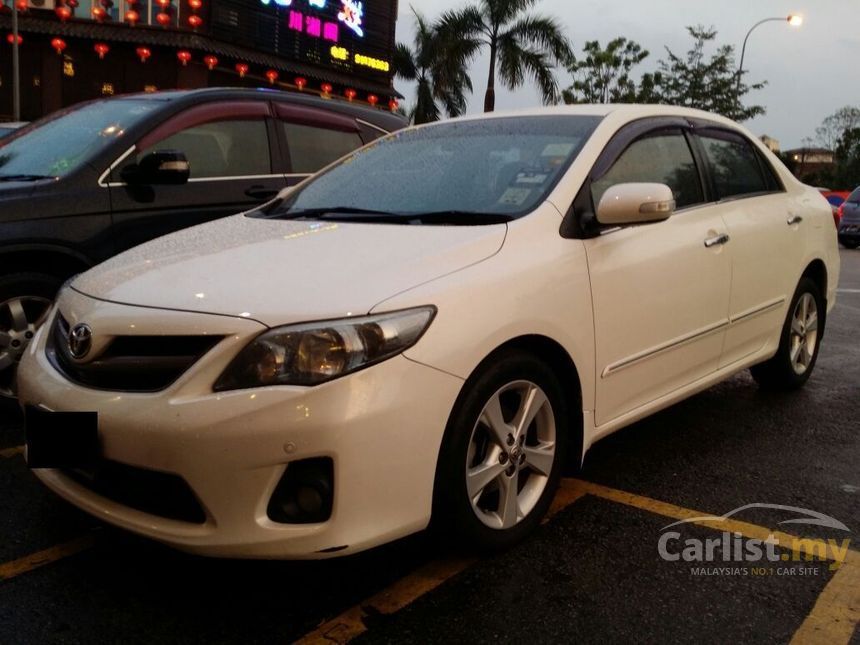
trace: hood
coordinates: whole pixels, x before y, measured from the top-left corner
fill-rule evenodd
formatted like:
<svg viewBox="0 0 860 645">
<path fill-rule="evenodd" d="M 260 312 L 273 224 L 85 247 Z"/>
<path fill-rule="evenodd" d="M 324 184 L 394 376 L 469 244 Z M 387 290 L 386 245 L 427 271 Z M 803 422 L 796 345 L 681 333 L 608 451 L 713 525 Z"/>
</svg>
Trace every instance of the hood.
<svg viewBox="0 0 860 645">
<path fill-rule="evenodd" d="M 72 288 L 91 297 L 124 304 L 252 318 L 268 326 L 365 314 L 380 302 L 400 292 L 482 261 L 500 250 L 507 230 L 506 224 L 479 226 L 427 226 L 307 221 L 269 220 L 239 215 L 175 233 L 127 251 L 75 278 Z"/>
</svg>

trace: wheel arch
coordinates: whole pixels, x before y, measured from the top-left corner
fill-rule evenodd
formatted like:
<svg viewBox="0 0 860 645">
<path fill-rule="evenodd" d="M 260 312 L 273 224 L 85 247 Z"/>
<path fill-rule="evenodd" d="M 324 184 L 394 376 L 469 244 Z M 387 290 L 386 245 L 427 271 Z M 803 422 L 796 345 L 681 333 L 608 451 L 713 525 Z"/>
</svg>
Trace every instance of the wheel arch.
<svg viewBox="0 0 860 645">
<path fill-rule="evenodd" d="M 803 272 L 800 279 L 807 277 L 813 280 L 819 288 L 821 294 L 826 304 L 828 291 L 828 274 L 826 266 L 822 260 L 817 258 L 809 263 Z M 820 313 L 821 321 L 820 336 L 823 340 L 826 329 L 827 307 L 826 305 Z"/>
<path fill-rule="evenodd" d="M 65 280 L 71 276 L 91 268 L 94 264 L 90 259 L 74 250 L 62 246 L 44 245 L 29 245 L 27 246 L 13 246 L 0 248 L 0 265 L 11 268 L 4 271 L 6 275 L 21 273 L 44 273 Z"/>
</svg>

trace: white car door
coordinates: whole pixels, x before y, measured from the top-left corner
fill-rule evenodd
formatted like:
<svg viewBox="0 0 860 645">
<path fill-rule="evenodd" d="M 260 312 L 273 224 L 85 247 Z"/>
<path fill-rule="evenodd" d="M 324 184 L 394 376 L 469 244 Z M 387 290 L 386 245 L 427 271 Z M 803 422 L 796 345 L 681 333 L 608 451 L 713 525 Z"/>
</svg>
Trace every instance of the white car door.
<svg viewBox="0 0 860 645">
<path fill-rule="evenodd" d="M 669 185 L 675 195 L 677 212 L 664 222 L 604 231 L 599 236 L 585 240 L 592 289 L 596 345 L 596 387 L 595 420 L 598 427 L 716 371 L 726 329 L 731 277 L 730 249 L 725 244 L 726 227 L 718 212 L 707 204 L 701 174 L 685 132 L 680 128 L 662 128 L 645 134 L 627 147 L 605 174 L 590 183 L 594 205 L 610 185 L 629 182 L 657 182 Z"/>
<path fill-rule="evenodd" d="M 714 208 L 725 221 L 731 240 L 732 272 L 733 276 L 729 310 L 730 321 L 720 366 L 730 365 L 759 350 L 781 329 L 787 304 L 793 295 L 797 270 L 802 259 L 804 226 L 799 205 L 793 210 L 774 172 L 748 141 L 738 133 L 717 129 L 697 130 L 697 137 L 713 181 L 713 190 L 718 201 Z"/>
</svg>

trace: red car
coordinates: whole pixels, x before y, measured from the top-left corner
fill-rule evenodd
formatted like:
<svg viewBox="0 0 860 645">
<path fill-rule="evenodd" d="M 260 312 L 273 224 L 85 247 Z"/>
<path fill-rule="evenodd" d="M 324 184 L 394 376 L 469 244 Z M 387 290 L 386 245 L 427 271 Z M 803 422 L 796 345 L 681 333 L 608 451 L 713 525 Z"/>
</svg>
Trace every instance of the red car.
<svg viewBox="0 0 860 645">
<path fill-rule="evenodd" d="M 822 188 L 821 193 L 830 204 L 833 212 L 834 222 L 838 229 L 841 216 L 841 208 L 851 191 L 834 191 L 823 189 Z"/>
</svg>

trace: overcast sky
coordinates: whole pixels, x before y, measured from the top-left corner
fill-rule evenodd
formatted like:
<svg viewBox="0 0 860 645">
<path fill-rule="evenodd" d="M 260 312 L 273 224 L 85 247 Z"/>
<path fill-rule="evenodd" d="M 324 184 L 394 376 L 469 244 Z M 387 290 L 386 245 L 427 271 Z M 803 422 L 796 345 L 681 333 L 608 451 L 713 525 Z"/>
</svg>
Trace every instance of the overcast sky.
<svg viewBox="0 0 860 645">
<path fill-rule="evenodd" d="M 766 106 L 767 114 L 744 124 L 758 135 L 767 134 L 779 140 L 783 149 L 800 146 L 804 137 L 814 137 L 815 130 L 824 118 L 844 105 L 860 105 L 860 0 L 722 0 L 706 2 L 693 0 L 540 0 L 533 12 L 557 17 L 566 28 L 575 50 L 578 54 L 587 40 L 598 39 L 603 46 L 614 37 L 623 36 L 638 42 L 652 54 L 640 67 L 640 71 L 651 71 L 665 54 L 665 45 L 678 54 L 686 52 L 692 42 L 684 26 L 700 24 L 717 28 L 717 43 L 735 45 L 738 58 L 745 33 L 754 23 L 763 18 L 800 13 L 805 18 L 801 28 L 790 27 L 786 23 L 772 22 L 759 26 L 749 39 L 744 66 L 750 72 L 746 81 L 768 80 L 765 89 L 747 95 L 747 101 Z M 538 94 L 528 85 L 514 92 L 497 87 L 497 110 L 540 105 Z M 482 57 L 472 66 L 472 79 L 476 90 L 470 101 L 470 113 L 482 109 L 488 70 L 488 60 Z M 411 0 L 412 6 L 434 20 L 444 10 L 465 6 L 468 0 Z M 414 22 L 409 0 L 400 0 L 397 30 L 398 41 L 412 43 Z M 396 86 L 407 98 L 407 105 L 415 100 L 409 85 L 397 79 Z M 561 87 L 569 86 L 570 76 L 563 70 L 560 75 Z"/>
</svg>

